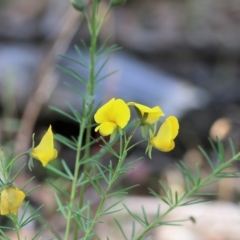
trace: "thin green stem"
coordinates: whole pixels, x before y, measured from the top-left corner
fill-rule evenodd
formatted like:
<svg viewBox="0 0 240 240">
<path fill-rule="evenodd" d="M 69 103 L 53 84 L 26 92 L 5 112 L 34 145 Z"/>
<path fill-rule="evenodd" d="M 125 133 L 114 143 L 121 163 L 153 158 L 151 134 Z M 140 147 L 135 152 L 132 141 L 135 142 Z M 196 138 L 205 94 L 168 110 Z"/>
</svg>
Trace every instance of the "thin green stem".
<svg viewBox="0 0 240 240">
<path fill-rule="evenodd" d="M 131 149 L 140 144 L 147 141 L 148 140 L 144 139 L 142 140 L 141 140 L 132 145 L 128 148 L 127 147 L 126 151 L 132 150 Z"/>
<path fill-rule="evenodd" d="M 102 197 L 95 215 L 92 221 L 91 225 L 85 235 L 85 239 L 87 240 L 92 231 L 93 227 L 94 227 L 97 220 L 101 214 L 104 204 L 113 185 L 116 181 L 118 179 L 119 173 L 120 170 L 126 158 L 126 151 L 130 142 L 132 138 L 138 129 L 140 127 L 138 126 L 131 134 L 127 139 L 124 131 L 124 135 L 120 137 L 120 141 L 124 139 L 125 145 L 124 143 L 124 148 L 121 150 L 118 163 L 113 175 L 103 196 Z"/>
<path fill-rule="evenodd" d="M 102 209 L 110 191 L 112 186 L 116 180 L 118 175 L 119 170 L 123 163 L 125 159 L 125 158 L 121 157 L 124 155 L 122 153 L 119 159 L 118 164 L 115 171 L 112 177 L 112 180 L 114 180 L 110 182 L 103 196 L 102 197 L 95 215 L 92 221 L 91 225 L 88 230 L 86 234 L 85 235 L 85 239 L 87 240 L 92 231 L 93 228 L 102 211 Z"/>
<path fill-rule="evenodd" d="M 15 161 L 19 158 L 25 155 L 28 155 L 30 151 L 31 150 L 27 151 L 18 155 L 10 161 L 6 167 L 5 168 L 6 171 L 13 163 Z"/>
<path fill-rule="evenodd" d="M 98 35 L 97 29 L 98 19 L 98 0 L 94 0 L 93 2 L 92 13 L 91 32 L 91 44 L 90 55 L 91 60 L 90 69 L 90 77 L 88 87 L 88 92 L 89 92 L 91 97 L 93 97 L 94 93 L 95 85 L 95 65 L 96 51 L 96 47 Z"/>
<path fill-rule="evenodd" d="M 65 240 L 68 240 L 69 238 L 70 229 L 72 216 L 72 210 L 75 198 L 77 185 L 78 176 L 80 165 L 80 163 L 81 147 L 82 149 L 84 131 L 86 126 L 86 121 L 83 120 L 81 124 L 80 123 L 79 135 L 78 140 L 76 157 L 75 162 L 74 176 L 72 184 L 70 199 L 69 205 L 69 209 L 68 213 L 66 229 L 65 234 Z"/>
<path fill-rule="evenodd" d="M 107 9 L 103 17 L 100 21 L 97 29 L 97 33 L 98 35 L 104 22 L 111 8 L 110 4 L 109 4 Z"/>
<path fill-rule="evenodd" d="M 21 240 L 19 232 L 18 217 L 17 215 L 11 215 L 13 216 L 12 219 L 15 230 L 17 237 L 18 240 Z"/>
<path fill-rule="evenodd" d="M 151 229 L 155 227 L 165 216 L 177 207 L 185 200 L 196 193 L 199 189 L 203 187 L 208 183 L 215 178 L 216 178 L 217 174 L 218 174 L 228 167 L 229 167 L 230 164 L 240 158 L 240 151 L 239 153 L 226 162 L 222 164 L 209 175 L 204 180 L 194 187 L 180 198 L 177 203 L 176 203 L 167 210 L 160 216 L 157 218 L 143 230 L 141 231 L 135 239 L 136 240 L 141 240 L 144 235 L 145 234 Z"/>
<path fill-rule="evenodd" d="M 22 240 L 20 238 L 19 232 L 19 229 L 15 229 L 16 231 L 17 236 L 18 240 Z"/>
<path fill-rule="evenodd" d="M 98 22 L 98 0 L 94 0 L 92 6 L 92 16 L 90 26 L 89 24 L 90 30 L 91 39 L 90 54 L 90 60 L 89 79 L 87 87 L 87 92 L 86 94 L 87 98 L 85 104 L 86 104 L 85 109 L 86 107 L 86 117 L 88 120 L 88 122 L 86 126 L 86 133 L 85 144 L 86 144 L 90 143 L 91 139 L 91 129 L 92 111 L 94 103 L 94 99 L 93 97 L 95 93 L 95 71 L 96 53 L 96 49 L 98 34 L 97 28 Z M 81 188 L 80 193 L 79 204 L 79 208 L 81 209 L 84 203 L 84 198 L 86 190 L 87 185 L 85 183 Z M 90 156 L 90 144 L 85 150 L 85 158 L 89 158 Z M 79 229 L 77 224 L 75 224 L 74 231 L 74 239 L 77 239 L 78 232 L 78 228 Z M 88 162 L 84 164 L 84 172 L 89 172 L 90 167 Z M 86 179 L 87 175 L 85 173 L 84 175 L 84 179 Z"/>
</svg>

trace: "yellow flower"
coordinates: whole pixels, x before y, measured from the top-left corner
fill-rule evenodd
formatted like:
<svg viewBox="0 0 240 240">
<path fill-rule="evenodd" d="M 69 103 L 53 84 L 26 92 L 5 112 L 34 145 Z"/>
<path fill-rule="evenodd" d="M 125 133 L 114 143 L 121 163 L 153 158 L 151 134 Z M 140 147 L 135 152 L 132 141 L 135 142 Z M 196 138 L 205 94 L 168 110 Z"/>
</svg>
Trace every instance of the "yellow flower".
<svg viewBox="0 0 240 240">
<path fill-rule="evenodd" d="M 129 108 L 125 102 L 121 99 L 117 99 L 113 98 L 105 104 L 100 108 L 98 110 L 94 116 L 95 121 L 99 124 L 95 129 L 95 132 L 99 131 L 99 133 L 103 136 L 107 136 L 112 134 L 118 127 L 122 129 L 126 126 L 130 118 L 130 112 Z"/>
<path fill-rule="evenodd" d="M 51 125 L 50 125 L 47 131 L 43 137 L 42 138 L 38 146 L 33 149 L 31 153 L 32 157 L 42 162 L 42 165 L 45 166 L 49 163 L 48 162 L 56 158 L 58 153 L 56 149 L 54 147 L 54 142 L 52 130 Z"/>
<path fill-rule="evenodd" d="M 140 111 L 142 116 L 145 114 L 149 114 L 147 116 L 146 122 L 150 124 L 152 124 L 158 121 L 161 116 L 164 116 L 164 114 L 160 107 L 158 106 L 156 106 L 152 108 L 148 107 L 144 105 L 133 102 L 129 102 L 128 105 L 132 105 L 134 106 Z"/>
<path fill-rule="evenodd" d="M 176 137 L 178 133 L 179 128 L 179 124 L 177 118 L 173 116 L 169 116 L 164 122 L 161 126 L 156 136 L 151 138 L 150 143 L 151 145 L 161 151 L 166 152 L 170 151 L 175 147 L 175 143 L 174 140 Z"/>
<path fill-rule="evenodd" d="M 1 215 L 6 215 L 10 213 L 12 213 L 16 215 L 18 210 L 22 203 L 25 197 L 25 196 L 24 192 L 12 186 L 8 186 L 2 191 L 0 201 L 0 207 Z"/>
</svg>

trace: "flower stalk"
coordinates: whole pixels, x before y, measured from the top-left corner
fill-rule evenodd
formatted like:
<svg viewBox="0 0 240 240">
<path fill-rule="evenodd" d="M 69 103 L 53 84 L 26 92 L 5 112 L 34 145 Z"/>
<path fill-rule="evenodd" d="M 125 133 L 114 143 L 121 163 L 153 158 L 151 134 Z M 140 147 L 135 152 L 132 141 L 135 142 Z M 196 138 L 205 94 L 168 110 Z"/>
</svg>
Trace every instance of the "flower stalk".
<svg viewBox="0 0 240 240">
<path fill-rule="evenodd" d="M 86 90 L 86 97 L 84 100 L 84 105 L 82 122 L 80 124 L 80 129 L 77 147 L 77 150 L 75 163 L 74 178 L 72 184 L 71 194 L 70 199 L 70 205 L 69 203 L 70 211 L 68 212 L 67 225 L 65 235 L 65 240 L 69 239 L 69 235 L 72 215 L 71 209 L 72 210 L 75 199 L 77 187 L 77 183 L 79 171 L 81 164 L 80 162 L 81 158 L 81 149 L 83 145 L 84 131 L 86 131 L 85 144 L 87 145 L 91 140 L 91 122 L 92 117 L 91 116 L 94 103 L 94 99 L 93 97 L 95 93 L 95 73 L 96 53 L 96 49 L 98 34 L 97 28 L 98 26 L 98 0 L 93 0 L 91 12 L 91 22 L 88 24 L 91 37 L 90 56 L 89 79 Z M 83 184 L 80 190 L 79 197 L 79 209 L 81 209 L 84 203 L 84 198 L 86 190 L 86 184 Z M 85 148 L 84 155 L 85 159 L 90 157 L 90 146 Z M 75 222 L 73 237 L 73 239 L 77 239 L 78 233 L 78 227 Z M 84 172 L 85 172 L 89 172 L 89 164 L 88 162 L 84 164 Z M 88 19 L 86 11 L 84 11 L 87 21 Z M 84 173 L 84 180 L 88 176 Z"/>
<path fill-rule="evenodd" d="M 87 232 L 83 238 L 87 240 L 89 236 L 92 232 L 93 228 L 95 225 L 102 212 L 102 210 L 110 192 L 113 185 L 116 181 L 118 179 L 119 173 L 124 162 L 126 158 L 128 146 L 132 138 L 136 132 L 139 128 L 139 126 L 137 126 L 130 136 L 127 138 L 125 134 L 121 136 L 120 137 L 120 142 L 125 144 L 124 145 L 123 149 L 120 143 L 120 152 L 119 156 L 118 163 L 106 190 L 104 194 L 101 196 L 101 200 L 99 204 L 98 208 L 90 226 Z"/>
<path fill-rule="evenodd" d="M 65 238 L 63 239 L 68 240 L 69 238 L 70 231 L 72 216 L 72 212 L 76 194 L 77 186 L 78 175 L 80 167 L 80 162 L 81 150 L 83 143 L 83 141 L 84 131 L 86 127 L 86 123 L 87 122 L 83 121 L 82 122 L 80 125 L 78 141 L 77 148 L 75 163 L 74 173 L 74 177 L 72 182 L 71 193 L 69 203 L 69 209 L 67 219 L 65 234 Z"/>
</svg>

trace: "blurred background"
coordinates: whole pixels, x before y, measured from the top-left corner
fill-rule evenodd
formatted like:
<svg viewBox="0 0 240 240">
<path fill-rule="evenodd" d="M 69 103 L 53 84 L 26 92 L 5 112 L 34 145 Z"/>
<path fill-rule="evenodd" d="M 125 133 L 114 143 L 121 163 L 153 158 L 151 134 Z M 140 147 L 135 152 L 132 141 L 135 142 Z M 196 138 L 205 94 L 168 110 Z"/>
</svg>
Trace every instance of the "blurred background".
<svg viewBox="0 0 240 240">
<path fill-rule="evenodd" d="M 208 140 L 209 136 L 214 142 L 217 135 L 226 146 L 226 157 L 230 156 L 228 137 L 232 138 L 237 152 L 240 148 L 240 0 L 235 0 L 128 0 L 124 6 L 113 9 L 106 20 L 99 38 L 99 44 L 111 35 L 110 43 L 120 45 L 123 49 L 113 54 L 105 69 L 105 73 L 118 70 L 116 74 L 109 77 L 100 84 L 96 97 L 96 102 L 108 100 L 113 97 L 120 97 L 127 101 L 134 101 L 151 106 L 159 105 L 166 115 L 176 115 L 180 122 L 180 133 L 176 140 L 176 148 L 168 154 L 155 151 L 151 160 L 144 155 L 145 146 L 140 147 L 129 154 L 129 159 L 135 159 L 143 155 L 143 160 L 137 163 L 134 170 L 126 175 L 122 180 L 122 185 L 141 183 L 140 187 L 132 190 L 131 195 L 139 201 L 152 201 L 149 195 L 148 186 L 161 194 L 157 181 L 162 180 L 169 186 L 181 193 L 185 190 L 184 180 L 175 163 L 182 160 L 192 169 L 198 164 L 202 171 L 203 177 L 209 173 L 208 167 L 198 148 L 199 144 L 216 160 Z M 69 76 L 65 75 L 56 66 L 73 67 L 83 75 L 87 77 L 87 71 L 58 55 L 63 54 L 78 58 L 74 45 L 81 46 L 81 38 L 89 44 L 89 37 L 86 24 L 81 15 L 72 8 L 69 0 L 43 0 L 39 1 L 21 0 L 0 0 L 0 142 L 8 156 L 24 151 L 30 147 L 32 131 L 36 133 L 36 142 L 51 123 L 55 132 L 69 137 L 77 134 L 78 126 L 48 109 L 49 104 L 67 111 L 67 101 L 81 111 L 81 99 L 64 85 L 66 81 L 74 82 Z M 157 240 L 191 240 L 240 239 L 240 211 L 238 206 L 240 185 L 238 179 L 227 179 L 210 186 L 202 192 L 218 193 L 218 197 L 212 197 L 213 205 L 195 206 L 188 210 L 176 212 L 174 217 L 178 219 L 185 215 L 200 216 L 195 225 L 191 223 L 176 230 L 177 234 L 173 237 L 171 228 L 154 233 Z M 37 176 L 36 183 L 40 182 L 42 186 L 28 197 L 33 206 L 46 205 L 41 212 L 53 225 L 58 216 L 53 214 L 56 208 L 52 190 L 44 181 L 47 176 L 53 178 L 51 174 L 36 163 L 37 171 L 23 173 L 19 178 L 19 185 L 23 185 L 32 174 Z M 73 153 L 59 144 L 60 157 L 64 159 L 73 167 Z M 39 222 L 25 230 L 29 233 L 39 227 Z M 104 12 L 107 6 L 107 1 L 102 0 L 100 12 Z M 236 165 L 231 170 L 238 170 L 240 166 Z M 109 239 L 122 239 L 115 236 Z M 1 217 L 1 223 L 6 220 Z M 46 233 L 46 238 L 52 235 Z M 209 223 L 213 226 L 209 230 Z M 75 86 L 81 88 L 81 84 Z"/>
</svg>

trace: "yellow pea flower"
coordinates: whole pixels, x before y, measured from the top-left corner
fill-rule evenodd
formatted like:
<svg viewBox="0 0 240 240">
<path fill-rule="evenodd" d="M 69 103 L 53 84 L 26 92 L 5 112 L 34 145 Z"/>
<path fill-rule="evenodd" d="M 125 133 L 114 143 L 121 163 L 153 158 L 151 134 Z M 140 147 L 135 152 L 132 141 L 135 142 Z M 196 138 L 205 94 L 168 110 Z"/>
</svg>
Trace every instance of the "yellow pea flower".
<svg viewBox="0 0 240 240">
<path fill-rule="evenodd" d="M 156 106 L 152 108 L 148 107 L 144 105 L 133 102 L 129 102 L 128 105 L 132 105 L 134 106 L 141 112 L 142 116 L 146 113 L 147 115 L 148 113 L 147 117 L 146 122 L 150 124 L 152 124 L 158 121 L 161 116 L 164 116 L 164 114 L 160 107 L 158 106 Z"/>
<path fill-rule="evenodd" d="M 179 129 L 179 124 L 177 118 L 173 116 L 169 116 L 164 122 L 161 126 L 156 136 L 151 138 L 150 143 L 151 145 L 161 151 L 166 152 L 170 151 L 175 147 L 175 143 L 174 140 L 176 137 L 178 133 Z"/>
<path fill-rule="evenodd" d="M 2 215 L 6 215 L 10 213 L 12 213 L 16 215 L 18 210 L 22 203 L 25 197 L 25 196 L 24 192 L 12 186 L 8 186 L 2 191 L 0 201 L 0 214 Z"/>
<path fill-rule="evenodd" d="M 129 120 L 130 120 L 130 112 L 129 108 L 125 102 L 121 99 L 117 99 L 113 98 L 110 100 L 100 108 L 98 110 L 94 116 L 94 119 L 99 125 L 95 128 L 95 132 L 99 131 L 99 133 L 103 136 L 107 136 L 112 134 L 118 127 L 122 129 L 127 125 Z"/>
<path fill-rule="evenodd" d="M 42 138 L 38 146 L 33 149 L 31 153 L 32 157 L 40 161 L 41 161 L 42 165 L 45 166 L 49 163 L 48 162 L 56 158 L 58 153 L 56 149 L 54 147 L 54 142 L 52 130 L 51 124 L 43 137 Z"/>
</svg>

